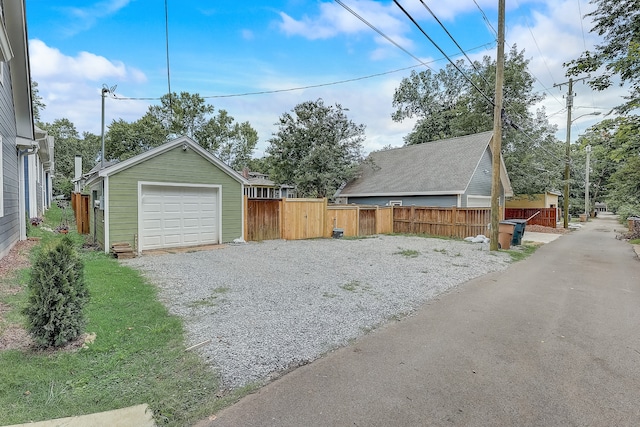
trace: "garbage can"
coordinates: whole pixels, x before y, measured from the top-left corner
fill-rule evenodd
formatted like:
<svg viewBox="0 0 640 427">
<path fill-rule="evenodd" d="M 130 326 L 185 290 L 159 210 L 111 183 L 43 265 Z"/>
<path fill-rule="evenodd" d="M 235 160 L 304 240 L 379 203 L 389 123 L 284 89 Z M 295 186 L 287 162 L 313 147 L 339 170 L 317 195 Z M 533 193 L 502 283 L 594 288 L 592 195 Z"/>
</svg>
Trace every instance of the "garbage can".
<svg viewBox="0 0 640 427">
<path fill-rule="evenodd" d="M 509 249 L 511 244 L 516 224 L 510 221 L 500 221 L 499 226 L 499 234 L 498 239 L 500 249 Z"/>
<path fill-rule="evenodd" d="M 511 219 L 508 221 L 515 223 L 515 227 L 514 232 L 511 243 L 513 245 L 521 245 L 523 236 L 525 231 L 527 219 Z"/>
</svg>

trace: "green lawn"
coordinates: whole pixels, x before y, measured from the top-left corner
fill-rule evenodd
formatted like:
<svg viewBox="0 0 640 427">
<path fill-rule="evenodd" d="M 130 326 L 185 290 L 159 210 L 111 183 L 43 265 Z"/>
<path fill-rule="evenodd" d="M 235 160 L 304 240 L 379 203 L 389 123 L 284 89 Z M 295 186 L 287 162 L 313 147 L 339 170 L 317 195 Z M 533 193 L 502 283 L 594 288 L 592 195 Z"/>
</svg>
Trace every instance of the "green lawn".
<svg viewBox="0 0 640 427">
<path fill-rule="evenodd" d="M 154 412 L 157 425 L 181 426 L 190 424 L 213 413 L 251 389 L 239 390 L 232 395 L 221 396 L 218 389 L 218 381 L 212 370 L 205 365 L 195 353 L 185 352 L 184 333 L 180 318 L 170 315 L 157 298 L 156 289 L 132 269 L 121 265 L 114 259 L 100 252 L 80 250 L 85 266 L 85 277 L 90 291 L 91 299 L 86 311 L 88 319 L 87 332 L 96 334 L 95 341 L 86 348 L 75 351 L 39 352 L 31 350 L 8 350 L 0 352 L 0 425 L 20 423 L 99 412 L 148 402 Z M 13 310 L 4 319 L 19 320 L 26 300 L 26 289 L 17 295 L 0 297 Z M 40 234 L 43 246 L 61 236 L 49 232 L 32 230 L 32 234 Z M 18 275 L 10 286 L 26 285 L 29 276 L 26 271 Z M 82 237 L 75 235 L 76 241 L 81 242 Z"/>
</svg>

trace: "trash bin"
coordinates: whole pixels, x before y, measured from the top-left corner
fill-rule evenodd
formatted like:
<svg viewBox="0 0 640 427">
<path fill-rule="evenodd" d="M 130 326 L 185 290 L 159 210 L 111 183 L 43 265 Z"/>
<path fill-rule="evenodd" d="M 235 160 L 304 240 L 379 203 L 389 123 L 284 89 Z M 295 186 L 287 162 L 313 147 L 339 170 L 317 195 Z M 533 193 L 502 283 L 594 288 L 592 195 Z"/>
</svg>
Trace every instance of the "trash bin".
<svg viewBox="0 0 640 427">
<path fill-rule="evenodd" d="M 510 221 L 500 221 L 499 226 L 499 234 L 498 239 L 500 249 L 509 249 L 511 244 L 516 224 Z"/>
<path fill-rule="evenodd" d="M 515 223 L 515 227 L 514 232 L 511 243 L 513 245 L 521 245 L 526 226 L 527 219 L 510 219 L 509 222 Z"/>
</svg>

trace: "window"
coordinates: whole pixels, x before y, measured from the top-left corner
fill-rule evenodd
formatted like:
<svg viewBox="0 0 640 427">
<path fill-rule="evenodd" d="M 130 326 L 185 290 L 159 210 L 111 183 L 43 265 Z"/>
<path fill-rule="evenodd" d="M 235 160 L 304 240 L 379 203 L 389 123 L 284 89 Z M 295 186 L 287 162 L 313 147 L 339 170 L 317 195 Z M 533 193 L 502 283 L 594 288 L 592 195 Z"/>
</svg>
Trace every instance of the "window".
<svg viewBox="0 0 640 427">
<path fill-rule="evenodd" d="M 402 206 L 402 200 L 392 200 L 389 202 L 389 206 Z"/>
</svg>

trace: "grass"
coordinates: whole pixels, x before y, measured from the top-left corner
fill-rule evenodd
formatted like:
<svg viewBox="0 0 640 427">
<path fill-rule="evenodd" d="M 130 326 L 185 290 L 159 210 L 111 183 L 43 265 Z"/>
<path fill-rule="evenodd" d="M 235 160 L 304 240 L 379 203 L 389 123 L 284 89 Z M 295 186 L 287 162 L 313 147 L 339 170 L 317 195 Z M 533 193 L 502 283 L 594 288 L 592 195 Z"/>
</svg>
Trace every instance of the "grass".
<svg viewBox="0 0 640 427">
<path fill-rule="evenodd" d="M 23 423 L 104 411 L 145 403 L 149 404 L 158 426 L 178 426 L 189 425 L 208 416 L 255 389 L 255 384 L 225 395 L 219 391 L 217 376 L 195 353 L 185 351 L 184 332 L 181 320 L 169 314 L 167 310 L 157 299 L 156 288 L 147 282 L 137 271 L 121 265 L 114 259 L 102 253 L 81 251 L 85 266 L 85 276 L 91 296 L 86 313 L 89 320 L 86 331 L 96 334 L 95 341 L 86 348 L 75 351 L 38 352 L 31 350 L 6 350 L 0 352 L 0 408 L 0 425 Z M 5 318 L 23 323 L 24 319 L 20 313 L 26 301 L 26 290 L 2 300 L 12 308 Z M 44 230 L 38 229 L 29 232 L 42 237 L 42 244 L 49 244 L 61 236 Z M 29 276 L 24 270 L 14 280 L 25 287 Z M 74 235 L 75 241 L 83 241 L 82 236 Z M 222 294 L 228 290 L 219 287 L 218 294 Z"/>
<path fill-rule="evenodd" d="M 513 248 L 507 251 L 511 257 L 512 261 L 515 262 L 520 261 L 528 257 L 536 251 L 540 246 L 536 244 L 524 244 L 520 245 L 518 249 Z"/>
<path fill-rule="evenodd" d="M 401 250 L 393 254 L 397 254 L 410 258 L 414 258 L 419 256 L 420 252 L 416 250 L 410 249 L 406 249 L 398 248 Z"/>
<path fill-rule="evenodd" d="M 346 291 L 352 292 L 356 292 L 360 291 L 365 292 L 370 290 L 370 286 L 366 284 L 364 284 L 357 280 L 352 280 L 338 287 Z M 329 295 L 334 295 L 332 294 L 323 295 L 323 296 L 330 297 Z"/>
<path fill-rule="evenodd" d="M 640 244 L 640 238 L 638 239 L 634 239 L 630 240 L 631 245 L 632 244 L 636 244 L 636 245 Z"/>
<path fill-rule="evenodd" d="M 446 240 L 462 240 L 462 239 L 451 237 L 435 235 L 423 233 L 412 234 L 410 233 L 389 233 L 385 235 L 387 235 L 391 236 L 412 237 L 418 237 L 435 239 Z"/>
<path fill-rule="evenodd" d="M 230 288 L 226 287 L 219 287 L 214 289 L 209 297 L 201 299 L 191 302 L 188 306 L 193 308 L 200 307 L 215 307 L 220 299 L 220 296 L 228 292 Z"/>
</svg>

